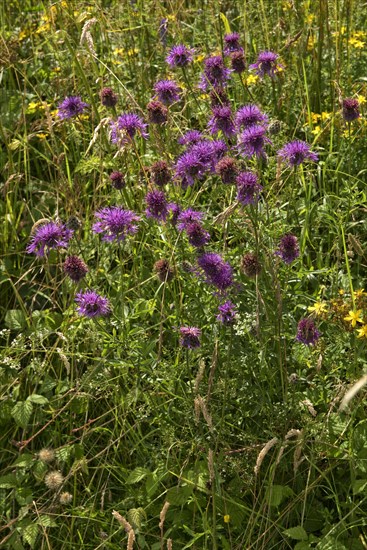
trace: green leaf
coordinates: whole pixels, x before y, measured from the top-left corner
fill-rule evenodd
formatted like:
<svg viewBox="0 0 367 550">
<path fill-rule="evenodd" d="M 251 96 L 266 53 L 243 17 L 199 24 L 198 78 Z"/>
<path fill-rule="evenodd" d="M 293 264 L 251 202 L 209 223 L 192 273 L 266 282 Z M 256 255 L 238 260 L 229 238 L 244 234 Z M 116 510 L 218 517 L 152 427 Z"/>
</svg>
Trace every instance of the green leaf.
<svg viewBox="0 0 367 550">
<path fill-rule="evenodd" d="M 268 502 L 270 506 L 277 507 L 281 504 L 282 501 L 291 496 L 293 496 L 293 491 L 290 487 L 286 486 L 278 485 L 273 485 L 268 488 L 267 497 Z"/>
<path fill-rule="evenodd" d="M 23 402 L 18 402 L 13 408 L 11 413 L 15 421 L 20 427 L 25 428 L 27 427 L 29 420 L 33 410 L 33 406 L 31 402 L 27 401 Z"/>
<path fill-rule="evenodd" d="M 144 509 L 140 507 L 141 508 L 134 508 L 130 509 L 127 513 L 127 518 L 129 522 L 130 523 L 131 523 L 134 529 L 136 528 L 140 529 L 142 524 L 143 519 L 146 519 L 146 514 Z"/>
<path fill-rule="evenodd" d="M 20 455 L 13 464 L 13 466 L 22 467 L 26 467 L 32 465 L 34 462 L 34 456 L 28 453 L 26 454 Z"/>
<path fill-rule="evenodd" d="M 230 34 L 231 32 L 230 25 L 228 20 L 226 16 L 221 12 L 220 15 L 222 21 L 225 29 L 226 34 Z"/>
<path fill-rule="evenodd" d="M 184 546 L 182 550 L 184 550 L 190 548 L 201 538 L 206 535 L 210 535 L 211 533 L 210 531 L 206 531 L 204 532 L 195 534 L 195 535 L 191 541 L 186 545 Z"/>
<path fill-rule="evenodd" d="M 27 401 L 29 401 L 35 404 L 44 405 L 48 403 L 49 401 L 47 398 L 41 395 L 35 394 L 31 394 L 33 395 L 28 396 Z"/>
<path fill-rule="evenodd" d="M 305 530 L 302 526 L 297 526 L 288 529 L 284 531 L 284 534 L 295 540 L 304 541 L 308 540 L 308 536 L 306 531 Z"/>
<path fill-rule="evenodd" d="M 34 548 L 39 531 L 38 526 L 39 525 L 31 523 L 33 524 L 29 524 L 27 527 L 26 526 L 22 532 L 22 536 L 23 540 L 29 544 L 31 548 Z"/>
<path fill-rule="evenodd" d="M 194 485 L 185 485 L 187 486 L 174 487 L 168 490 L 166 495 L 166 499 L 170 504 L 180 506 L 186 503 L 190 497 L 193 491 Z"/>
<path fill-rule="evenodd" d="M 45 527 L 56 527 L 57 525 L 56 521 L 54 519 L 47 515 L 43 515 L 39 517 L 37 521 L 37 524 L 42 526 Z"/>
<path fill-rule="evenodd" d="M 367 479 L 361 479 L 363 480 L 358 480 L 354 481 L 352 485 L 353 493 L 354 495 L 358 494 L 362 492 L 366 489 L 367 485 Z"/>
<path fill-rule="evenodd" d="M 316 549 L 317 550 L 348 550 L 348 548 L 343 544 L 333 537 L 329 535 L 324 538 L 317 544 Z"/>
<path fill-rule="evenodd" d="M 5 316 L 5 326 L 8 328 L 12 330 L 21 330 L 27 327 L 27 323 L 26 319 L 22 310 L 18 309 L 10 309 L 12 310 L 8 310 Z"/>
<path fill-rule="evenodd" d="M 308 542 L 307 542 L 301 541 L 303 542 L 299 542 L 294 546 L 294 550 L 311 550 L 312 548 Z"/>
<path fill-rule="evenodd" d="M 0 479 L 0 489 L 7 489 L 16 488 L 18 484 L 16 475 L 14 474 L 7 474 L 9 475 L 1 476 Z"/>
<path fill-rule="evenodd" d="M 138 482 L 145 478 L 150 472 L 146 469 L 141 467 L 138 467 L 130 473 L 127 480 L 126 481 L 127 484 L 133 484 Z"/>
</svg>

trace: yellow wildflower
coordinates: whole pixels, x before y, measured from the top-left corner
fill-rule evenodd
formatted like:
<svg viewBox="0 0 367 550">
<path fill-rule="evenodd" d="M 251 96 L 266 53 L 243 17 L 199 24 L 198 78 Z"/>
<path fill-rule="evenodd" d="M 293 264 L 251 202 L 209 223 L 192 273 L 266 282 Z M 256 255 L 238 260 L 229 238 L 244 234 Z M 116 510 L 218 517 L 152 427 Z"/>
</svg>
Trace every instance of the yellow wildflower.
<svg viewBox="0 0 367 550">
<path fill-rule="evenodd" d="M 247 85 L 256 84 L 258 82 L 259 78 L 257 75 L 250 74 L 246 79 L 246 81 L 245 81 Z"/>
<path fill-rule="evenodd" d="M 339 292 L 339 295 L 343 296 L 345 294 L 345 290 L 343 289 L 339 289 L 338 294 Z"/>
<path fill-rule="evenodd" d="M 315 135 L 317 135 L 321 133 L 321 128 L 318 124 L 312 131 L 311 133 Z"/>
<path fill-rule="evenodd" d="M 322 301 L 320 302 L 315 302 L 313 306 L 309 306 L 308 309 L 309 312 L 312 312 L 316 314 L 314 315 L 320 315 L 325 312 L 327 312 L 326 303 L 327 302 Z"/>
<path fill-rule="evenodd" d="M 367 324 L 365 324 L 359 329 L 358 330 L 358 338 L 367 338 Z"/>
<path fill-rule="evenodd" d="M 47 134 L 42 133 L 38 133 L 37 136 L 38 139 L 43 140 L 47 138 Z"/>
<path fill-rule="evenodd" d="M 322 112 L 321 115 L 321 120 L 324 121 L 328 119 L 332 116 L 332 112 Z"/>
<path fill-rule="evenodd" d="M 224 515 L 223 519 L 224 523 L 229 523 L 230 521 L 230 515 L 226 514 L 228 515 Z"/>
<path fill-rule="evenodd" d="M 348 312 L 348 316 L 344 317 L 345 322 L 346 321 L 350 321 L 352 327 L 355 327 L 357 323 L 363 323 L 363 321 L 361 317 L 362 311 L 361 309 L 355 311 L 351 310 Z"/>
<path fill-rule="evenodd" d="M 365 42 L 353 37 L 349 39 L 349 44 L 354 47 L 358 49 L 361 49 L 365 47 Z"/>
<path fill-rule="evenodd" d="M 366 99 L 363 95 L 357 95 L 357 99 L 360 105 L 365 104 L 367 100 Z"/>
<path fill-rule="evenodd" d="M 320 120 L 321 116 L 320 114 L 311 112 L 311 119 L 314 124 L 318 122 Z"/>
<path fill-rule="evenodd" d="M 310 25 L 311 24 L 312 24 L 315 18 L 315 15 L 313 14 L 308 14 L 305 18 L 305 22 Z"/>
<path fill-rule="evenodd" d="M 367 294 L 364 289 L 365 288 L 360 288 L 362 289 L 359 289 L 355 291 L 354 292 L 354 297 L 356 298 L 360 298 L 367 295 Z"/>
</svg>

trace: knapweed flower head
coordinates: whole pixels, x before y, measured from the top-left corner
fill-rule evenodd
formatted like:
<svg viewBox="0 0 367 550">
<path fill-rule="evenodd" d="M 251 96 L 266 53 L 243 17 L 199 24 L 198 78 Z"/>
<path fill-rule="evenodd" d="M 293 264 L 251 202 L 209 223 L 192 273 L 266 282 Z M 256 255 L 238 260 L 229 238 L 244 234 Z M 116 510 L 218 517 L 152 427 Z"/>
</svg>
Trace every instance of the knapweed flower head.
<svg viewBox="0 0 367 550">
<path fill-rule="evenodd" d="M 77 256 L 73 255 L 72 256 L 68 256 L 65 260 L 63 265 L 63 269 L 66 275 L 74 282 L 78 282 L 84 278 L 89 271 L 87 266 L 83 260 Z"/>
<path fill-rule="evenodd" d="M 254 125 L 246 129 L 239 137 L 239 150 L 248 157 L 251 157 L 255 155 L 258 157 L 264 156 L 264 148 L 267 143 L 271 144 L 271 140 L 266 136 L 266 128 L 263 126 Z"/>
<path fill-rule="evenodd" d="M 295 259 L 299 257 L 299 249 L 297 237 L 291 234 L 285 234 L 281 239 L 280 243 L 279 248 L 276 252 L 276 255 L 280 256 L 283 261 L 287 264 L 292 263 Z"/>
<path fill-rule="evenodd" d="M 195 222 L 200 223 L 202 220 L 204 216 L 203 212 L 193 210 L 193 209 L 189 208 L 189 209 L 184 210 L 179 214 L 177 219 L 178 223 L 178 228 L 180 231 L 185 230 L 188 225 L 191 224 Z"/>
<path fill-rule="evenodd" d="M 167 217 L 168 213 L 168 207 L 166 197 L 164 192 L 159 190 L 153 190 L 148 192 L 145 198 L 145 201 L 147 205 L 147 208 L 145 212 L 147 216 L 155 219 L 159 221 L 165 221 Z"/>
<path fill-rule="evenodd" d="M 257 255 L 253 253 L 247 253 L 242 257 L 241 264 L 241 268 L 245 275 L 252 279 L 261 273 L 262 267 Z"/>
<path fill-rule="evenodd" d="M 236 133 L 234 123 L 232 118 L 232 114 L 230 106 L 226 105 L 222 106 L 217 106 L 212 108 L 213 117 L 209 120 L 208 127 L 211 133 L 214 134 L 220 131 L 228 138 L 232 137 Z"/>
<path fill-rule="evenodd" d="M 232 157 L 226 156 L 219 160 L 215 167 L 215 172 L 219 175 L 221 179 L 224 184 L 230 184 L 235 183 L 236 178 L 238 173 L 238 169 L 236 161 Z"/>
<path fill-rule="evenodd" d="M 175 167 L 175 177 L 181 181 L 181 185 L 184 190 L 195 183 L 195 179 L 201 179 L 207 169 L 207 167 L 200 157 L 197 153 L 198 152 L 190 150 L 184 153 L 177 159 Z"/>
<path fill-rule="evenodd" d="M 307 160 L 317 162 L 318 158 L 317 154 L 311 151 L 309 144 L 303 141 L 296 140 L 286 144 L 283 148 L 278 151 L 278 156 L 284 161 L 291 167 L 298 166 Z"/>
<path fill-rule="evenodd" d="M 245 71 L 246 67 L 245 57 L 243 51 L 235 51 L 230 55 L 231 65 L 232 71 L 238 74 L 244 73 L 243 72 Z"/>
<path fill-rule="evenodd" d="M 159 101 L 154 100 L 148 103 L 147 107 L 148 115 L 148 119 L 150 123 L 161 125 L 167 122 L 168 116 L 168 109 L 164 104 Z"/>
<path fill-rule="evenodd" d="M 111 142 L 120 146 L 130 142 L 134 138 L 137 133 L 141 135 L 146 140 L 148 136 L 147 130 L 146 132 L 147 125 L 137 114 L 133 113 L 124 113 L 118 117 L 116 121 L 111 121 Z"/>
<path fill-rule="evenodd" d="M 170 265 L 169 261 L 165 259 L 161 259 L 161 260 L 156 261 L 153 267 L 153 269 L 158 278 L 161 282 L 168 282 L 173 279 L 174 275 L 174 271 L 173 269 Z"/>
<path fill-rule="evenodd" d="M 313 320 L 310 318 L 305 318 L 300 320 L 298 324 L 297 331 L 296 340 L 306 345 L 315 345 L 320 336 L 320 334 L 315 325 Z"/>
<path fill-rule="evenodd" d="M 204 138 L 203 134 L 200 131 L 196 130 L 190 130 L 187 132 L 179 138 L 178 137 L 178 142 L 179 144 L 184 146 L 193 145 L 203 140 Z"/>
<path fill-rule="evenodd" d="M 163 187 L 170 182 L 172 178 L 172 174 L 167 162 L 163 160 L 153 163 L 149 168 L 149 170 L 153 183 L 159 187 Z"/>
<path fill-rule="evenodd" d="M 256 174 L 252 172 L 240 172 L 236 178 L 237 190 L 237 200 L 243 205 L 254 204 L 258 203 L 259 195 L 263 188 L 258 182 L 258 178 Z"/>
<path fill-rule="evenodd" d="M 44 256 L 46 251 L 48 252 L 50 249 L 67 248 L 70 240 L 73 234 L 73 230 L 66 227 L 66 225 L 62 223 L 49 222 L 40 225 L 35 228 L 31 237 L 30 242 L 26 249 L 27 252 L 31 254 L 35 254 L 40 257 Z"/>
<path fill-rule="evenodd" d="M 222 106 L 226 105 L 230 106 L 230 100 L 226 92 L 223 88 L 214 88 L 210 91 L 209 95 L 211 103 L 211 107 L 212 109 L 217 106 Z"/>
<path fill-rule="evenodd" d="M 172 47 L 167 56 L 166 61 L 172 68 L 177 67 L 185 67 L 192 62 L 194 50 L 187 47 L 184 45 L 180 44 Z"/>
<path fill-rule="evenodd" d="M 118 171 L 113 171 L 110 175 L 109 177 L 114 188 L 118 190 L 120 190 L 124 188 L 126 184 L 125 179 L 122 173 Z"/>
<path fill-rule="evenodd" d="M 109 315 L 111 311 L 109 300 L 92 290 L 88 290 L 84 292 L 80 292 L 76 294 L 75 301 L 78 305 L 77 311 L 80 315 L 92 318 L 96 317 Z"/>
<path fill-rule="evenodd" d="M 107 87 L 101 90 L 100 95 L 102 105 L 112 108 L 115 107 L 118 101 L 118 96 L 111 88 Z"/>
<path fill-rule="evenodd" d="M 180 93 L 181 89 L 174 80 L 162 80 L 157 82 L 154 86 L 154 90 L 160 102 L 166 105 L 170 105 L 180 99 Z"/>
<path fill-rule="evenodd" d="M 65 98 L 58 106 L 58 110 L 57 115 L 61 120 L 68 119 L 83 113 L 83 112 L 88 105 L 87 103 L 83 102 L 80 96 L 71 96 Z"/>
<path fill-rule="evenodd" d="M 235 305 L 230 301 L 229 300 L 224 303 L 218 307 L 219 314 L 218 314 L 216 318 L 220 322 L 224 325 L 229 326 L 233 324 L 235 322 L 237 314 L 237 310 Z"/>
<path fill-rule="evenodd" d="M 226 85 L 232 71 L 231 69 L 227 69 L 221 56 L 215 56 L 204 59 L 204 72 L 202 73 L 199 85 L 199 88 L 205 91 L 210 87 L 217 88 L 222 87 Z"/>
<path fill-rule="evenodd" d="M 277 62 L 279 55 L 273 52 L 269 51 L 261 51 L 258 56 L 257 61 L 249 66 L 249 69 L 254 70 L 256 74 L 262 78 L 266 75 L 271 76 L 269 77 L 274 78 L 275 74 L 281 69 L 285 67 Z"/>
<path fill-rule="evenodd" d="M 233 278 L 232 269 L 229 263 L 225 262 L 219 254 L 215 253 L 205 253 L 198 257 L 198 264 L 205 276 L 207 282 L 217 287 L 220 291 L 224 291 L 233 284 Z"/>
<path fill-rule="evenodd" d="M 224 35 L 224 50 L 223 50 L 226 55 L 230 55 L 232 52 L 236 52 L 244 50 L 243 49 L 238 41 L 240 41 L 240 37 L 239 33 L 235 32 Z"/>
<path fill-rule="evenodd" d="M 203 228 L 199 222 L 193 222 L 186 225 L 185 229 L 186 235 L 187 233 L 189 243 L 193 246 L 199 248 L 205 246 L 210 240 L 210 234 Z"/>
<path fill-rule="evenodd" d="M 357 99 L 351 98 L 347 98 L 342 101 L 342 113 L 343 117 L 346 122 L 350 122 L 360 117 L 359 107 L 359 103 Z"/>
<path fill-rule="evenodd" d="M 238 110 L 235 116 L 235 125 L 238 131 L 243 130 L 255 125 L 260 125 L 265 128 L 268 122 L 268 118 L 266 114 L 262 113 L 260 109 L 254 104 L 248 104 L 238 109 Z"/>
<path fill-rule="evenodd" d="M 138 228 L 137 223 L 140 219 L 140 217 L 130 210 L 126 210 L 118 206 L 109 207 L 103 208 L 94 214 L 98 221 L 94 224 L 92 228 L 94 232 L 103 234 L 102 240 L 110 242 L 115 240 L 119 241 L 123 241 L 128 235 L 136 233 Z"/>
<path fill-rule="evenodd" d="M 200 347 L 200 343 L 201 331 L 198 327 L 183 326 L 179 329 L 180 337 L 180 345 L 185 348 L 192 349 Z"/>
</svg>

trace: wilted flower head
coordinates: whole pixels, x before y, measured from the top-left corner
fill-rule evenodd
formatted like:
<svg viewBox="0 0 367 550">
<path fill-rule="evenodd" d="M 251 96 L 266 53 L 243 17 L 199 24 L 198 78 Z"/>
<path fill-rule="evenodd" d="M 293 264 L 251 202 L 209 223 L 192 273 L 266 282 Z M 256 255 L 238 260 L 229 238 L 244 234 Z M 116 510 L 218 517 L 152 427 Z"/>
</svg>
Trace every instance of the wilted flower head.
<svg viewBox="0 0 367 550">
<path fill-rule="evenodd" d="M 251 278 L 255 277 L 260 274 L 262 267 L 257 255 L 252 253 L 246 253 L 243 257 L 241 263 L 241 269 L 247 276 Z"/>
<path fill-rule="evenodd" d="M 66 275 L 68 275 L 71 280 L 75 282 L 78 282 L 83 279 L 88 272 L 88 268 L 84 261 L 77 256 L 73 255 L 68 257 L 67 257 L 63 265 L 63 269 Z"/>
<path fill-rule="evenodd" d="M 190 130 L 187 132 L 178 139 L 178 143 L 181 145 L 193 145 L 203 140 L 204 138 L 201 132 L 197 130 Z"/>
<path fill-rule="evenodd" d="M 231 157 L 226 156 L 219 160 L 215 167 L 215 171 L 221 178 L 224 184 L 231 184 L 235 182 L 236 177 L 238 172 L 236 161 Z"/>
<path fill-rule="evenodd" d="M 158 32 L 159 32 L 159 36 L 161 43 L 164 48 L 166 47 L 168 30 L 168 19 L 166 18 L 162 18 L 160 21 Z"/>
<path fill-rule="evenodd" d="M 159 101 L 152 101 L 147 104 L 148 118 L 150 123 L 157 124 L 163 124 L 167 122 L 168 116 L 168 109 L 164 104 Z"/>
<path fill-rule="evenodd" d="M 248 157 L 255 155 L 259 157 L 264 156 L 264 148 L 266 143 L 271 143 L 270 139 L 266 137 L 266 128 L 259 126 L 255 125 L 248 128 L 240 135 L 239 142 L 239 149 Z"/>
<path fill-rule="evenodd" d="M 46 448 L 44 448 L 40 450 L 38 454 L 38 457 L 42 462 L 49 463 L 55 460 L 56 454 L 55 456 L 55 451 L 52 449 Z"/>
<path fill-rule="evenodd" d="M 157 276 L 161 282 L 167 282 L 173 279 L 174 273 L 174 271 L 170 265 L 169 261 L 165 259 L 161 259 L 154 263 L 153 269 Z"/>
<path fill-rule="evenodd" d="M 153 190 L 148 192 L 145 198 L 145 201 L 147 205 L 146 213 L 147 217 L 152 217 L 159 221 L 165 221 L 167 217 L 168 213 L 167 203 L 165 193 L 159 190 Z"/>
<path fill-rule="evenodd" d="M 161 80 L 154 85 L 154 89 L 158 97 L 159 101 L 166 105 L 170 105 L 180 99 L 180 94 L 181 88 L 177 85 L 175 81 L 171 80 Z"/>
<path fill-rule="evenodd" d="M 109 300 L 92 290 L 86 290 L 88 291 L 76 293 L 75 301 L 78 305 L 77 311 L 81 315 L 91 318 L 109 315 L 111 310 Z"/>
<path fill-rule="evenodd" d="M 111 173 L 109 177 L 113 186 L 115 189 L 120 190 L 125 187 L 126 182 L 122 173 L 118 171 L 115 171 Z"/>
<path fill-rule="evenodd" d="M 239 74 L 243 73 L 245 71 L 246 67 L 245 57 L 243 52 L 242 50 L 240 51 L 236 51 L 232 53 L 230 57 L 232 70 L 236 73 Z"/>
<path fill-rule="evenodd" d="M 61 120 L 71 118 L 80 114 L 82 114 L 85 108 L 88 107 L 88 104 L 83 102 L 80 96 L 71 96 L 65 98 L 58 106 L 58 111 L 57 115 Z"/>
<path fill-rule="evenodd" d="M 229 78 L 232 71 L 225 67 L 223 60 L 221 56 L 214 56 L 208 58 L 204 60 L 204 71 L 201 76 L 199 87 L 204 91 L 211 87 L 217 88 L 225 86 Z"/>
<path fill-rule="evenodd" d="M 63 484 L 64 480 L 64 478 L 61 472 L 57 471 L 52 471 L 47 474 L 46 475 L 44 479 L 45 485 L 50 489 L 56 491 Z"/>
<path fill-rule="evenodd" d="M 104 106 L 112 108 L 116 106 L 118 99 L 118 94 L 114 93 L 112 89 L 108 87 L 101 89 L 100 95 L 101 101 L 101 102 Z"/>
<path fill-rule="evenodd" d="M 279 248 L 276 252 L 277 255 L 280 256 L 283 261 L 288 264 L 293 262 L 299 255 L 299 251 L 298 240 L 294 235 L 290 234 L 285 234 L 281 239 L 280 243 Z"/>
<path fill-rule="evenodd" d="M 226 302 L 218 307 L 219 313 L 216 318 L 220 322 L 225 325 L 231 325 L 235 322 L 237 314 L 236 306 L 230 301 L 226 301 Z"/>
<path fill-rule="evenodd" d="M 172 177 L 171 171 L 169 167 L 167 162 L 163 160 L 155 162 L 151 165 L 149 169 L 150 173 L 153 183 L 159 187 L 162 187 L 171 181 Z"/>
<path fill-rule="evenodd" d="M 166 62 L 172 67 L 185 67 L 192 62 L 194 50 L 186 47 L 185 45 L 176 45 L 171 48 L 169 53 L 166 58 Z"/>
<path fill-rule="evenodd" d="M 184 326 L 179 329 L 180 335 L 180 345 L 185 348 L 191 349 L 200 347 L 200 342 L 201 330 L 196 327 Z"/>
<path fill-rule="evenodd" d="M 179 214 L 177 219 L 178 223 L 178 228 L 181 232 L 181 230 L 185 230 L 188 224 L 192 224 L 192 223 L 196 222 L 200 223 L 203 218 L 204 214 L 203 213 L 199 211 L 195 211 L 190 208 L 185 210 L 184 210 Z"/>
<path fill-rule="evenodd" d="M 304 344 L 309 345 L 315 345 L 320 336 L 320 334 L 315 325 L 313 320 L 310 318 L 305 318 L 300 320 L 298 324 L 297 331 L 296 340 Z"/>
<path fill-rule="evenodd" d="M 45 249 L 67 248 L 70 240 L 73 234 L 73 230 L 67 228 L 65 224 L 52 222 L 48 222 L 38 226 L 34 230 L 31 236 L 30 243 L 25 250 L 29 253 L 33 253 L 40 257 L 45 256 Z"/>
<path fill-rule="evenodd" d="M 216 286 L 219 290 L 223 291 L 233 284 L 232 268 L 229 263 L 225 262 L 219 254 L 213 253 L 203 253 L 198 259 L 198 264 L 204 273 L 206 277 L 207 282 Z"/>
<path fill-rule="evenodd" d="M 254 204 L 258 203 L 259 195 L 263 188 L 258 182 L 258 178 L 256 174 L 252 172 L 242 172 L 236 177 L 237 189 L 237 199 L 242 205 Z"/>
<path fill-rule="evenodd" d="M 235 32 L 224 35 L 224 54 L 229 55 L 233 52 L 242 51 L 242 48 L 239 42 L 240 38 L 240 37 L 239 33 Z"/>
<path fill-rule="evenodd" d="M 209 121 L 208 126 L 212 134 L 222 131 L 225 136 L 229 138 L 235 134 L 235 129 L 234 124 L 232 119 L 232 115 L 230 106 L 226 105 L 222 106 L 217 106 L 212 108 L 213 116 Z"/>
<path fill-rule="evenodd" d="M 185 230 L 188 237 L 189 243 L 194 246 L 199 248 L 205 246 L 209 242 L 210 238 L 210 234 L 203 228 L 199 222 L 194 221 L 194 222 L 189 223 L 185 226 Z"/>
<path fill-rule="evenodd" d="M 318 161 L 318 157 L 315 153 L 310 150 L 310 145 L 303 141 L 296 140 L 287 144 L 281 149 L 278 151 L 278 155 L 281 159 L 289 164 L 289 166 L 298 166 L 306 160 L 310 160 L 316 162 Z"/>
<path fill-rule="evenodd" d="M 346 122 L 350 122 L 360 117 L 359 107 L 359 103 L 357 99 L 351 98 L 347 98 L 343 100 L 342 105 L 342 111 L 343 117 Z"/>
<path fill-rule="evenodd" d="M 60 504 L 64 505 L 69 504 L 73 499 L 73 495 L 68 492 L 62 492 L 60 495 L 59 500 Z"/>
<path fill-rule="evenodd" d="M 278 71 L 284 67 L 280 64 L 276 63 L 279 55 L 273 52 L 269 51 L 261 51 L 258 56 L 257 61 L 249 66 L 249 69 L 254 69 L 257 75 L 263 78 L 266 74 L 272 78 L 273 78 Z"/>
<path fill-rule="evenodd" d="M 103 208 L 95 213 L 95 217 L 99 220 L 94 224 L 92 229 L 96 233 L 103 233 L 103 241 L 108 241 L 110 242 L 115 240 L 124 241 L 127 235 L 136 233 L 137 229 L 137 223 L 140 219 L 140 217 L 130 210 L 125 210 L 117 205 L 113 207 L 109 207 Z"/>
<path fill-rule="evenodd" d="M 121 146 L 131 141 L 138 132 L 142 137 L 146 139 L 148 137 L 148 133 L 146 132 L 147 124 L 143 122 L 141 118 L 137 114 L 133 113 L 124 113 L 118 117 L 116 121 L 111 121 L 111 139 L 112 143 L 116 144 Z"/>
<path fill-rule="evenodd" d="M 252 104 L 248 104 L 238 109 L 238 110 L 235 116 L 235 123 L 237 130 L 247 129 L 251 126 L 261 124 L 262 127 L 266 127 L 268 121 L 268 117 L 263 113 L 260 110 L 256 105 Z"/>
<path fill-rule="evenodd" d="M 168 209 L 171 214 L 170 218 L 170 222 L 171 222 L 173 226 L 176 226 L 178 219 L 179 216 L 181 212 L 181 207 L 176 203 L 169 203 L 168 205 Z"/>
</svg>

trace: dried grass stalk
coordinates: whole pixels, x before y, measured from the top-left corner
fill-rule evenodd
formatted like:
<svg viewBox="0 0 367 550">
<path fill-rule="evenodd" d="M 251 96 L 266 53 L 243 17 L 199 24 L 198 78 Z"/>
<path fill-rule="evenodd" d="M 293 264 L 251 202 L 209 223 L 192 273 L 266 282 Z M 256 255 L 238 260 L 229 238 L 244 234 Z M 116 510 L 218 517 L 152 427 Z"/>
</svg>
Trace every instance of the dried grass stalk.
<svg viewBox="0 0 367 550">
<path fill-rule="evenodd" d="M 256 476 L 258 474 L 262 463 L 269 450 L 279 442 L 278 438 L 274 437 L 274 438 L 267 442 L 266 444 L 260 452 L 257 458 L 255 467 L 254 468 L 254 472 Z"/>
</svg>

